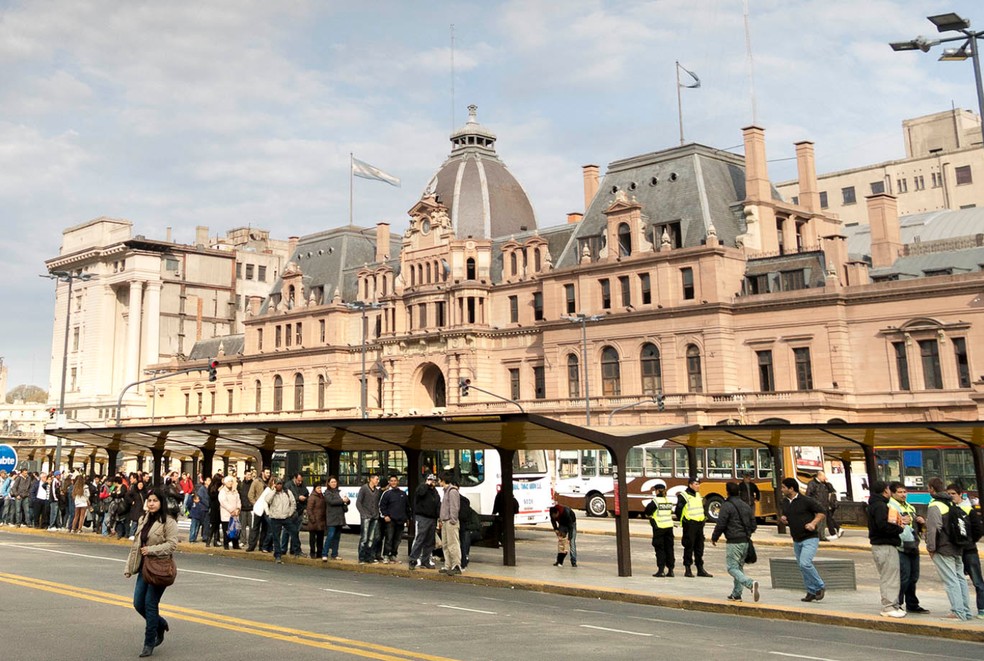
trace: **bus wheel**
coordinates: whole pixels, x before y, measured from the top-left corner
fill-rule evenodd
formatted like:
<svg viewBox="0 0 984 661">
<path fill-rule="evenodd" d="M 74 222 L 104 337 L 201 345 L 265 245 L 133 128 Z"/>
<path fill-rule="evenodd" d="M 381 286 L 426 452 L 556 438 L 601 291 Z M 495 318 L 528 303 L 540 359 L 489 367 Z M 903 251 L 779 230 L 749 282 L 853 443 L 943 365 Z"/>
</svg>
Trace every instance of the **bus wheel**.
<svg viewBox="0 0 984 661">
<path fill-rule="evenodd" d="M 606 500 L 605 500 L 604 496 L 598 493 L 591 493 L 587 498 L 585 507 L 587 515 L 590 517 L 606 517 L 608 513 Z"/>
<path fill-rule="evenodd" d="M 721 508 L 724 502 L 719 496 L 708 496 L 706 504 L 706 508 L 707 518 L 715 523 L 719 518 Z"/>
</svg>

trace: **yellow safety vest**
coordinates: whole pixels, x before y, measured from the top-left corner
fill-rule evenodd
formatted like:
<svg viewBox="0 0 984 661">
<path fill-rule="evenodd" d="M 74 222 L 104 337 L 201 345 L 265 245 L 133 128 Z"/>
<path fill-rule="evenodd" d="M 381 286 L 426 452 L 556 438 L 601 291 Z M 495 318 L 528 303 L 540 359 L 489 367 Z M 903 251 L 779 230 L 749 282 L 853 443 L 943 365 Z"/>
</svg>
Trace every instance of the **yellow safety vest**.
<svg viewBox="0 0 984 661">
<path fill-rule="evenodd" d="M 965 501 L 963 501 L 957 506 L 959 507 L 966 513 L 969 515 L 971 513 L 972 507 L 969 502 Z"/>
<path fill-rule="evenodd" d="M 691 497 L 688 492 L 684 491 L 681 495 L 683 496 L 687 504 L 682 513 L 681 520 L 690 520 L 694 522 L 704 522 L 706 517 L 702 498 L 699 493 Z"/>
<path fill-rule="evenodd" d="M 667 497 L 657 497 L 652 497 L 652 502 L 657 507 L 651 517 L 654 521 L 657 528 L 665 529 L 673 527 L 672 513 L 674 508 L 674 503 Z"/>
</svg>

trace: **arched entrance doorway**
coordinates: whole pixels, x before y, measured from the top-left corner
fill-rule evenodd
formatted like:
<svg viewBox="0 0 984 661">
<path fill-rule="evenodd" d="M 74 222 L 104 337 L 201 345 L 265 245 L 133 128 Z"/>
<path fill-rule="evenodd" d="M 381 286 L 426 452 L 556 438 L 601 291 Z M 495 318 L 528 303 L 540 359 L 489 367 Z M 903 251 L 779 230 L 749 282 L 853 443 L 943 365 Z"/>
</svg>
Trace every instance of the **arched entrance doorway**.
<svg viewBox="0 0 984 661">
<path fill-rule="evenodd" d="M 438 366 L 432 363 L 427 363 L 419 368 L 418 384 L 414 391 L 413 406 L 421 409 L 442 408 L 447 406 L 446 382 L 442 371 Z"/>
</svg>

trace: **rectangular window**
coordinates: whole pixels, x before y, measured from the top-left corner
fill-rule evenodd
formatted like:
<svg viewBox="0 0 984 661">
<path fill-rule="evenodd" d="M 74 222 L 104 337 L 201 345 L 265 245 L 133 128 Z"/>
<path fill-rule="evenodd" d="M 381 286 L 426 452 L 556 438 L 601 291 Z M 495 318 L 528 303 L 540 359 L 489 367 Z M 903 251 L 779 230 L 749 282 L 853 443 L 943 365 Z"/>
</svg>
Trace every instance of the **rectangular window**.
<svg viewBox="0 0 984 661">
<path fill-rule="evenodd" d="M 233 413 L 233 389 L 227 389 L 227 413 Z"/>
<path fill-rule="evenodd" d="M 794 356 L 796 372 L 797 386 L 798 390 L 813 390 L 812 370 L 810 350 L 807 346 L 801 348 L 794 348 Z"/>
<path fill-rule="evenodd" d="M 913 176 L 914 190 L 919 191 L 925 189 L 924 176 L 920 175 Z"/>
<path fill-rule="evenodd" d="M 72 367 L 70 373 L 71 376 L 70 381 L 70 391 L 78 391 L 78 368 Z"/>
<path fill-rule="evenodd" d="M 286 324 L 285 327 L 285 335 L 284 333 L 285 345 L 286 347 L 290 347 L 292 343 L 293 336 L 292 335 L 292 324 Z"/>
<path fill-rule="evenodd" d="M 568 356 L 567 367 L 567 374 L 569 398 L 574 399 L 580 397 L 580 370 L 579 361 L 572 354 Z"/>
<path fill-rule="evenodd" d="M 898 378 L 899 389 L 905 391 L 910 390 L 909 372 L 906 348 L 905 342 L 892 342 L 895 359 Z"/>
<path fill-rule="evenodd" d="M 670 223 L 658 224 L 654 226 L 654 245 L 659 246 L 661 250 L 665 241 L 670 249 L 678 249 L 682 247 L 682 241 L 681 224 L 678 220 Z"/>
<path fill-rule="evenodd" d="M 648 305 L 652 303 L 651 284 L 650 275 L 647 273 L 639 274 L 642 302 L 643 305 Z"/>
<path fill-rule="evenodd" d="M 261 282 L 266 282 L 267 267 L 263 265 L 258 265 L 257 280 Z"/>
<path fill-rule="evenodd" d="M 764 294 L 769 292 L 769 280 L 767 274 L 760 274 L 762 275 L 747 276 L 745 282 L 746 294 L 751 295 Z"/>
<path fill-rule="evenodd" d="M 216 393 L 213 391 L 209 391 L 209 410 L 210 414 L 215 415 L 216 399 Z"/>
<path fill-rule="evenodd" d="M 841 188 L 843 203 L 845 205 L 851 205 L 856 203 L 856 195 L 855 188 L 852 186 L 848 187 Z"/>
<path fill-rule="evenodd" d="M 257 350 L 262 352 L 263 348 L 263 329 L 257 329 Z"/>
<path fill-rule="evenodd" d="M 185 392 L 184 397 L 184 413 L 186 417 L 190 414 L 190 394 Z"/>
<path fill-rule="evenodd" d="M 319 320 L 319 337 L 321 343 L 325 343 L 326 339 L 326 320 L 322 319 L 323 320 Z"/>
<path fill-rule="evenodd" d="M 881 194 L 885 193 L 885 181 L 876 181 L 870 183 L 870 189 L 872 194 Z"/>
<path fill-rule="evenodd" d="M 534 380 L 534 395 L 536 399 L 546 399 L 545 386 L 545 370 L 543 366 L 533 366 Z"/>
<path fill-rule="evenodd" d="M 775 388 L 772 353 L 772 350 L 756 351 L 760 385 L 761 392 L 773 392 Z"/>
<path fill-rule="evenodd" d="M 921 360 L 922 364 L 925 389 L 942 389 L 943 387 L 940 362 L 939 357 L 938 344 L 936 340 L 920 340 L 919 343 Z"/>
<path fill-rule="evenodd" d="M 80 328 L 77 327 L 73 329 L 72 342 L 73 346 L 72 350 L 76 352 L 79 350 L 80 342 Z"/>
<path fill-rule="evenodd" d="M 619 276 L 619 282 L 621 294 L 621 302 L 623 307 L 631 307 L 631 297 L 630 278 L 627 276 Z"/>
<path fill-rule="evenodd" d="M 278 324 L 275 328 L 275 348 L 280 348 L 282 344 L 282 327 Z"/>
<path fill-rule="evenodd" d="M 897 192 L 901 194 L 907 192 L 907 178 L 898 178 L 896 184 Z"/>
<path fill-rule="evenodd" d="M 299 346 L 303 345 L 303 341 L 302 324 L 301 322 L 297 322 L 295 328 L 295 343 Z"/>
<path fill-rule="evenodd" d="M 782 291 L 792 291 L 806 288 L 805 275 L 803 270 L 795 270 L 793 271 L 785 271 L 780 274 L 781 286 Z"/>
<path fill-rule="evenodd" d="M 203 412 L 203 393 L 198 391 L 197 396 L 197 415 L 201 415 Z"/>
<path fill-rule="evenodd" d="M 242 263 L 238 262 L 236 264 L 236 279 L 242 279 Z"/>
<path fill-rule="evenodd" d="M 792 204 L 797 205 L 799 204 L 799 197 L 797 196 L 792 196 L 791 201 Z"/>
<path fill-rule="evenodd" d="M 512 400 L 519 400 L 521 392 L 520 389 L 520 374 L 518 368 L 512 368 L 508 370 L 509 374 L 510 388 L 510 396 Z"/>
<path fill-rule="evenodd" d="M 683 300 L 693 300 L 695 297 L 695 293 L 693 269 L 688 267 L 681 269 L 682 289 Z"/>
<path fill-rule="evenodd" d="M 565 291 L 566 309 L 567 314 L 576 314 L 576 303 L 575 288 L 573 284 L 568 284 L 564 286 Z"/>
<path fill-rule="evenodd" d="M 513 295 L 509 297 L 510 323 L 518 323 L 519 319 L 518 296 Z"/>
<path fill-rule="evenodd" d="M 418 306 L 419 310 L 419 324 L 421 328 L 427 328 L 428 324 L 427 315 L 427 304 L 421 304 Z"/>
<path fill-rule="evenodd" d="M 444 328 L 446 323 L 445 312 L 445 301 L 440 301 L 435 303 L 435 308 L 436 318 L 435 323 L 436 327 L 440 328 Z"/>
<path fill-rule="evenodd" d="M 819 196 L 820 205 L 821 209 L 825 209 L 829 208 L 828 194 L 827 191 L 820 191 Z"/>
<path fill-rule="evenodd" d="M 543 308 L 543 296 L 542 292 L 534 292 L 532 302 L 535 321 L 539 321 L 544 319 Z"/>
<path fill-rule="evenodd" d="M 602 307 L 604 309 L 611 309 L 611 295 L 610 282 L 607 278 L 599 281 L 601 289 Z"/>
<path fill-rule="evenodd" d="M 254 280 L 254 274 L 255 266 L 252 264 L 246 264 L 245 269 L 245 280 Z"/>
<path fill-rule="evenodd" d="M 973 183 L 971 168 L 972 167 L 968 165 L 956 167 L 954 170 L 956 185 L 964 185 Z"/>
<path fill-rule="evenodd" d="M 971 381 L 968 356 L 967 353 L 966 342 L 964 338 L 953 338 L 952 341 L 956 362 L 958 382 L 958 387 L 963 388 L 971 388 Z"/>
</svg>

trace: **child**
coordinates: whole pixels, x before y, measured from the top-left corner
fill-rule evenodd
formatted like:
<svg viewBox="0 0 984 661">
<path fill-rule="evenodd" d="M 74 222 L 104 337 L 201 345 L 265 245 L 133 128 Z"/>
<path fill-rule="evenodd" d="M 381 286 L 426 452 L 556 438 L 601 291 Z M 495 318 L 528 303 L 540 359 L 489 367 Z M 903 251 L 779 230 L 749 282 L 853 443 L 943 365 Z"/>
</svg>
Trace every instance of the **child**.
<svg viewBox="0 0 984 661">
<path fill-rule="evenodd" d="M 202 504 L 199 496 L 194 493 L 189 510 L 190 524 L 190 529 L 189 542 L 193 543 L 197 541 L 198 535 L 203 523 L 207 511 Z"/>
</svg>

